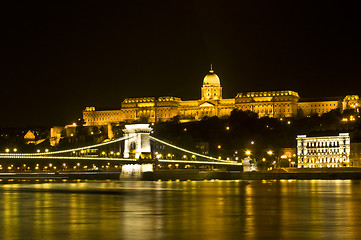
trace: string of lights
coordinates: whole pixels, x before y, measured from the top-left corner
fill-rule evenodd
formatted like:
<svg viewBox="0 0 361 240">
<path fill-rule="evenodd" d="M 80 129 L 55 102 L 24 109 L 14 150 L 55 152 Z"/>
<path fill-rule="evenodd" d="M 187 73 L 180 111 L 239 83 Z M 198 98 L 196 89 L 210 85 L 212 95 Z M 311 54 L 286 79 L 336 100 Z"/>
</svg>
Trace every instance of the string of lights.
<svg viewBox="0 0 361 240">
<path fill-rule="evenodd" d="M 131 162 L 135 162 L 139 161 L 137 159 L 121 158 L 116 158 L 96 157 L 75 157 L 69 156 L 65 157 L 59 156 L 36 156 L 12 155 L 9 155 L 5 156 L 1 156 L 2 158 L 13 159 L 37 159 L 68 160 L 90 160 L 111 161 L 118 161 Z M 197 164 L 206 164 L 227 165 L 241 165 L 240 163 L 230 162 L 217 162 L 197 161 L 193 161 L 190 163 Z M 158 162 L 163 163 L 189 163 L 189 161 L 183 160 L 171 160 L 161 159 L 163 160 L 158 160 Z"/>
<path fill-rule="evenodd" d="M 184 152 L 201 157 L 215 161 L 222 162 L 230 162 L 230 161 L 219 159 L 205 155 L 190 151 L 183 148 L 178 147 L 174 145 L 164 141 L 151 136 L 150 137 L 151 141 L 152 140 L 168 146 Z"/>
<path fill-rule="evenodd" d="M 54 159 L 77 160 L 93 160 L 112 161 L 120 161 L 135 162 L 138 160 L 136 159 L 126 158 L 122 158 L 94 157 L 81 157 L 65 156 L 67 157 L 61 156 L 37 156 L 19 155 L 2 155 L 0 156 L 1 158 L 14 159 Z"/>
<path fill-rule="evenodd" d="M 188 163 L 197 164 L 204 164 L 221 165 L 233 165 L 231 166 L 237 165 L 241 166 L 243 164 L 232 161 L 222 162 L 216 162 L 202 161 L 198 161 L 180 160 L 170 160 L 160 159 L 162 160 L 158 160 L 158 162 L 163 163 L 183 163 L 190 164 Z"/>
<path fill-rule="evenodd" d="M 6 156 L 32 156 L 51 155 L 65 153 L 71 152 L 84 150 L 92 148 L 94 148 L 106 145 L 111 144 L 122 141 L 133 137 L 123 137 L 113 140 L 106 142 L 101 143 L 87 146 L 77 148 L 62 150 L 50 152 L 34 153 L 0 153 L 0 155 L 1 157 Z"/>
<path fill-rule="evenodd" d="M 51 152 L 33 153 L 0 153 L 0 157 L 3 158 L 14 159 L 18 158 L 22 159 L 26 158 L 31 159 L 65 159 L 88 160 L 93 160 L 126 161 L 137 161 L 137 159 L 120 158 L 102 157 L 85 157 L 65 156 L 67 157 L 61 156 L 48 156 L 52 155 L 72 152 L 84 150 L 94 148 L 111 144 L 132 138 L 128 136 L 127 137 L 123 137 L 110 141 L 77 148 L 55 151 Z M 150 135 L 150 139 L 170 147 L 193 155 L 211 160 L 213 161 L 212 164 L 230 165 L 240 165 L 240 163 L 233 161 L 219 159 L 187 150 L 151 136 Z M 179 160 L 166 160 L 162 159 L 157 161 L 162 162 L 169 162 L 188 163 L 191 161 Z M 209 162 L 203 161 L 192 161 L 192 163 L 201 164 L 209 164 Z"/>
</svg>

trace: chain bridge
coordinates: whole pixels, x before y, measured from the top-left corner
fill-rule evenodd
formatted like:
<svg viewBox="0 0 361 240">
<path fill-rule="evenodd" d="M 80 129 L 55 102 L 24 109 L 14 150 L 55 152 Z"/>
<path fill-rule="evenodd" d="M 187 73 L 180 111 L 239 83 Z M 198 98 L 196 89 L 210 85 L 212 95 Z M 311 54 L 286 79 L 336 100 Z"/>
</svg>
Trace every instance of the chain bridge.
<svg viewBox="0 0 361 240">
<path fill-rule="evenodd" d="M 138 174 L 143 172 L 152 171 L 160 166 L 171 166 L 175 167 L 182 166 L 186 168 L 197 167 L 228 167 L 241 166 L 242 164 L 238 162 L 216 158 L 185 149 L 163 140 L 157 138 L 151 135 L 152 129 L 148 124 L 133 124 L 125 126 L 124 135 L 116 139 L 81 147 L 59 150 L 29 153 L 0 153 L 1 163 L 15 161 L 16 163 L 4 166 L 0 165 L 0 171 L 14 171 L 18 170 L 33 171 L 35 170 L 40 171 L 44 170 L 49 171 L 55 170 L 58 171 L 64 170 L 65 171 L 75 170 L 79 171 L 100 170 L 112 166 L 120 171 L 124 174 Z M 103 152 L 97 155 L 85 154 L 108 146 L 116 146 L 120 151 L 107 153 Z M 157 152 L 155 145 L 159 148 L 173 149 L 183 154 L 176 156 L 183 156 L 178 158 L 171 154 L 162 154 Z M 39 161 L 43 160 L 47 162 L 46 166 L 41 166 L 35 161 Z M 57 167 L 51 163 L 51 161 L 58 161 Z M 59 160 L 63 163 L 59 167 Z M 20 160 L 22 165 L 17 164 Z"/>
</svg>

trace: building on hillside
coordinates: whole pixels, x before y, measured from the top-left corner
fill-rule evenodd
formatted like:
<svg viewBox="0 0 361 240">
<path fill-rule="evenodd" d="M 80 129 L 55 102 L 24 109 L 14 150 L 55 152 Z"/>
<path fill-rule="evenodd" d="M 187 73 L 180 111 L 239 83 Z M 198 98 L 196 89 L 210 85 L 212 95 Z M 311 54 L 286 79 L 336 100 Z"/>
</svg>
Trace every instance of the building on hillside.
<svg viewBox="0 0 361 240">
<path fill-rule="evenodd" d="M 343 104 L 343 102 L 342 97 L 330 97 L 328 98 L 306 98 L 301 100 L 303 101 L 298 102 L 298 112 L 300 116 L 308 116 L 316 114 L 320 116 L 321 115 L 325 113 L 329 112 L 335 109 L 341 109 L 339 110 L 347 109 L 346 104 L 344 109 Z"/>
<path fill-rule="evenodd" d="M 297 152 L 298 168 L 331 168 L 346 167 L 350 167 L 350 138 L 349 133 L 340 133 L 339 136 L 308 137 L 305 135 L 297 135 Z"/>
<path fill-rule="evenodd" d="M 51 146 L 55 146 L 59 144 L 61 138 L 61 134 L 64 128 L 65 127 L 59 126 L 55 126 L 50 129 L 50 144 Z"/>
<path fill-rule="evenodd" d="M 297 104 L 300 98 L 297 92 L 291 91 L 271 91 L 267 92 L 252 92 L 240 93 L 236 95 L 235 101 L 235 105 L 233 108 L 238 109 L 244 111 L 248 110 L 257 113 L 261 117 L 281 118 L 282 117 L 293 117 L 297 116 Z"/>
<path fill-rule="evenodd" d="M 354 109 L 358 112 L 360 112 L 361 103 L 360 99 L 358 95 L 347 95 L 342 103 L 343 105 L 342 104 L 343 109 Z"/>
<path fill-rule="evenodd" d="M 35 132 L 34 132 L 31 130 L 29 130 L 24 136 L 24 140 L 26 144 L 35 144 L 35 138 L 36 140 Z"/>
<path fill-rule="evenodd" d="M 87 107 L 83 112 L 83 118 L 86 126 L 104 126 L 109 124 L 116 124 L 122 122 L 131 122 L 143 119 L 151 122 L 167 121 L 178 115 L 181 121 L 193 121 L 200 120 L 204 117 L 210 117 L 215 116 L 220 117 L 229 116 L 234 109 L 245 111 L 249 110 L 256 113 L 261 117 L 281 118 L 284 117 L 295 117 L 300 114 L 306 116 L 314 114 L 321 115 L 334 109 L 340 109 L 341 111 L 347 109 L 360 109 L 360 98 L 356 95 L 349 95 L 344 98 L 312 99 L 300 99 L 299 94 L 294 91 L 276 91 L 248 92 L 238 93 L 235 98 L 223 98 L 222 89 L 219 78 L 211 67 L 208 74 L 204 77 L 201 89 L 201 96 L 199 100 L 188 100 L 184 101 L 180 98 L 171 96 L 155 97 L 129 98 L 124 99 L 121 105 L 120 109 L 110 110 L 98 110 L 94 107 Z"/>
</svg>

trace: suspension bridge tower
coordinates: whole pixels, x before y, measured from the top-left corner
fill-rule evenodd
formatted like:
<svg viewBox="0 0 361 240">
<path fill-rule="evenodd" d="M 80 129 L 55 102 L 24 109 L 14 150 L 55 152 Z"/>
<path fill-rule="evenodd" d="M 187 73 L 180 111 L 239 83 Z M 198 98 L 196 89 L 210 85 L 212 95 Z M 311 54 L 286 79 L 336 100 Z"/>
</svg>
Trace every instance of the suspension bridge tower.
<svg viewBox="0 0 361 240">
<path fill-rule="evenodd" d="M 149 124 L 133 124 L 129 125 L 125 125 L 124 134 L 125 137 L 130 137 L 125 140 L 124 145 L 124 155 L 123 153 L 124 158 L 131 158 L 133 157 L 137 159 L 141 158 L 146 159 L 151 158 L 151 150 L 150 139 L 149 137 L 152 130 L 153 129 L 149 127 Z"/>
<path fill-rule="evenodd" d="M 125 129 L 123 129 L 126 139 L 124 142 L 124 152 L 123 154 L 124 158 L 147 159 L 151 159 L 151 155 L 150 134 L 152 130 L 149 126 L 149 124 L 133 124 L 129 125 L 125 125 Z M 148 172 L 153 172 L 153 164 L 148 162 L 149 163 L 142 163 L 126 164 L 122 166 L 122 171 L 120 177 L 122 179 L 142 179 L 143 173 Z"/>
</svg>

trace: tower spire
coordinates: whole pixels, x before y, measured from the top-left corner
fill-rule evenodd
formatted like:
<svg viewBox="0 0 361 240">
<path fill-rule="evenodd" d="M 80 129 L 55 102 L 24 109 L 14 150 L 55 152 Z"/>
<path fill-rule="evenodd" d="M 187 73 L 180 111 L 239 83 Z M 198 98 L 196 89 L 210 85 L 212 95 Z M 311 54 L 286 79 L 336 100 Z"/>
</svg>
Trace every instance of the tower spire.
<svg viewBox="0 0 361 240">
<path fill-rule="evenodd" d="M 211 65 L 210 63 L 210 68 L 209 72 L 212 73 L 214 72 L 213 69 L 212 63 Z"/>
</svg>

